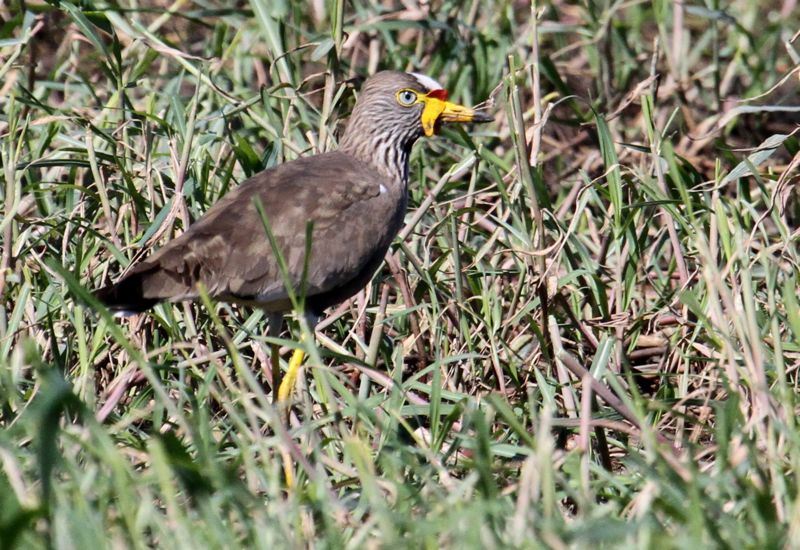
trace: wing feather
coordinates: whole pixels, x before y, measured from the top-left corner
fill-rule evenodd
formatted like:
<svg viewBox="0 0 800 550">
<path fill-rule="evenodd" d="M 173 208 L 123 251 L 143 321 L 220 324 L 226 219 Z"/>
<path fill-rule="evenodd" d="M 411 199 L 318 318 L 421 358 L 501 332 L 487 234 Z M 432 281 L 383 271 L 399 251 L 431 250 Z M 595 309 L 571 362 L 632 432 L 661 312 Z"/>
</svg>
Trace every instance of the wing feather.
<svg viewBox="0 0 800 550">
<path fill-rule="evenodd" d="M 178 301 L 197 297 L 197 284 L 202 284 L 212 296 L 225 299 L 257 302 L 268 309 L 280 310 L 288 308 L 287 294 L 276 256 L 271 247 L 255 204 L 256 199 L 261 201 L 276 242 L 287 263 L 289 278 L 296 291 L 301 284 L 305 259 L 307 224 L 313 227 L 306 283 L 306 296 L 313 296 L 344 287 L 357 278 L 364 279 L 364 272 L 373 269 L 383 255 L 402 224 L 406 203 L 404 186 L 389 181 L 377 171 L 344 153 L 333 152 L 287 163 L 255 175 L 224 197 L 182 235 L 136 266 L 129 276 L 141 277 L 143 297 L 147 299 Z"/>
</svg>

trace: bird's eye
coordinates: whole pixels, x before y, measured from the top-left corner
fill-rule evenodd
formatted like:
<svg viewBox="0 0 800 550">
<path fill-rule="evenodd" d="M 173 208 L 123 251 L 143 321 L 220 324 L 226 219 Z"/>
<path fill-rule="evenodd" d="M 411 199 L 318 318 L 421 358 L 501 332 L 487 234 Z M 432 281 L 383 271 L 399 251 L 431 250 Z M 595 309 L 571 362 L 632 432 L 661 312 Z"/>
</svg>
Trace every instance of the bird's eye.
<svg viewBox="0 0 800 550">
<path fill-rule="evenodd" d="M 398 103 L 404 106 L 411 106 L 416 102 L 417 98 L 417 94 L 411 90 L 405 89 L 399 91 L 396 96 Z"/>
</svg>

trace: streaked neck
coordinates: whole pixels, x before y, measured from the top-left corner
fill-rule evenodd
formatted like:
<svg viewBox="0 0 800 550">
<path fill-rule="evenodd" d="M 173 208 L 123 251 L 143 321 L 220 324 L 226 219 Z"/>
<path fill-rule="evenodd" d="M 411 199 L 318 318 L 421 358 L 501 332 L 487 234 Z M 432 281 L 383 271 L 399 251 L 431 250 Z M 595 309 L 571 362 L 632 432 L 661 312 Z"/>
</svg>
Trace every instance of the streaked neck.
<svg viewBox="0 0 800 550">
<path fill-rule="evenodd" d="M 408 164 L 411 148 L 418 137 L 413 130 L 404 130 L 400 128 L 387 128 L 376 121 L 357 119 L 353 116 L 341 139 L 339 150 L 370 164 L 384 175 L 407 186 L 409 168 Z"/>
</svg>

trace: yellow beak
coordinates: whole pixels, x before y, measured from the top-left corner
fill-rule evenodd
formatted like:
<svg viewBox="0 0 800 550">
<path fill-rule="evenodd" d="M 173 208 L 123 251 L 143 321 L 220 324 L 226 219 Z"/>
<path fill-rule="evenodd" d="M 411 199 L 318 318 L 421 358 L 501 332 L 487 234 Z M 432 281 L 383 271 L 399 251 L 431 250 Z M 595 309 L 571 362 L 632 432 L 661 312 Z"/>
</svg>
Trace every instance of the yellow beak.
<svg viewBox="0 0 800 550">
<path fill-rule="evenodd" d="M 441 95 L 439 89 L 419 98 L 424 103 L 424 107 L 421 117 L 421 123 L 425 134 L 428 138 L 438 132 L 439 123 L 450 122 L 464 123 L 473 122 L 488 122 L 494 119 L 489 115 L 458 104 L 453 103 L 435 96 L 436 95 Z"/>
</svg>

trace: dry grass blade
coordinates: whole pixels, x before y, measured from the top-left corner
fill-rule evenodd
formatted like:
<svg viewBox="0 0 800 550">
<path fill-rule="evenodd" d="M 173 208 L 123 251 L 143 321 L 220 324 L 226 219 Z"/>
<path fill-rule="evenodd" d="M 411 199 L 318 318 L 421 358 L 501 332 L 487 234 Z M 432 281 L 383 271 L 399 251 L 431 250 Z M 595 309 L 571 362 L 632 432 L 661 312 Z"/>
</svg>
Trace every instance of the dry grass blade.
<svg viewBox="0 0 800 550">
<path fill-rule="evenodd" d="M 798 138 L 796 30 L 800 21 L 794 2 L 682 2 L 451 0 L 444 2 L 252 1 L 240 4 L 170 0 L 118 4 L 64 1 L 0 4 L 0 474 L 0 546 L 7 547 L 332 547 L 710 547 L 789 548 L 800 546 L 798 400 L 800 358 Z M 414 70 L 439 79 L 454 100 L 495 116 L 494 123 L 463 129 L 446 128 L 411 153 L 409 214 L 388 260 L 361 297 L 327 313 L 285 425 L 271 403 L 270 345 L 297 346 L 266 333 L 263 313 L 211 303 L 162 305 L 128 325 L 113 320 L 88 293 L 191 224 L 228 191 L 261 169 L 335 146 L 363 77 L 379 69 Z M 287 488 L 282 458 L 293 465 L 293 485 Z"/>
</svg>

